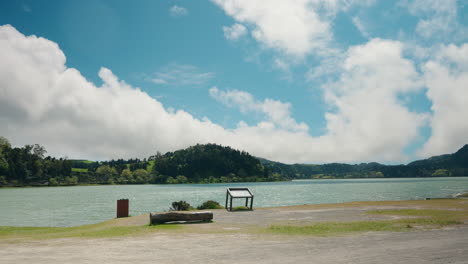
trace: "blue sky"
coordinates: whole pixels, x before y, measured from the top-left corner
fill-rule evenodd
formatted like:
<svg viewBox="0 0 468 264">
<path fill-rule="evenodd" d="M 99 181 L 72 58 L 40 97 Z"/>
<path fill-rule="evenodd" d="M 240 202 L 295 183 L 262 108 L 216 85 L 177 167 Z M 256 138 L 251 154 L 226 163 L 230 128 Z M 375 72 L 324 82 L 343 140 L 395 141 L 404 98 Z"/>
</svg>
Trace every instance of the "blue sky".
<svg viewBox="0 0 468 264">
<path fill-rule="evenodd" d="M 36 143 L 44 145 L 51 155 L 95 159 L 146 157 L 158 151 L 171 151 L 199 143 L 217 143 L 248 151 L 254 155 L 287 163 L 362 162 L 405 163 L 412 160 L 455 151 L 468 142 L 468 59 L 468 2 L 452 0 L 409 1 L 353 0 L 244 1 L 240 0 L 188 1 L 25 1 L 0 2 L 0 134 L 16 145 Z"/>
</svg>

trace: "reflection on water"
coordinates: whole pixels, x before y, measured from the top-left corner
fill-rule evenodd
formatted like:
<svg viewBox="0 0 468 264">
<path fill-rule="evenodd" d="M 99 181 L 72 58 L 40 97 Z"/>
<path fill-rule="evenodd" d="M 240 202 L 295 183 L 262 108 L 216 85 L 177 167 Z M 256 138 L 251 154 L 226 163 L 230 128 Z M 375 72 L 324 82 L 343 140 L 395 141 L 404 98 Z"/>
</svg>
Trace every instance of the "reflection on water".
<svg viewBox="0 0 468 264">
<path fill-rule="evenodd" d="M 297 180 L 289 182 L 258 183 L 214 184 L 154 185 L 123 185 L 101 186 L 55 187 L 0 189 L 0 226 L 70 226 L 94 223 L 115 217 L 116 211 L 116 203 L 118 199 L 126 198 L 130 200 L 130 215 L 136 215 L 150 212 L 167 211 L 173 201 L 185 200 L 193 206 L 197 206 L 207 200 L 215 200 L 224 205 L 226 187 L 248 187 L 255 196 L 254 207 L 264 207 L 356 201 L 398 200 L 423 199 L 427 197 L 445 197 L 468 190 L 468 177 L 461 178 L 423 178 L 389 179 L 346 179 L 324 180 Z M 234 206 L 240 206 L 244 201 L 234 201 Z"/>
</svg>

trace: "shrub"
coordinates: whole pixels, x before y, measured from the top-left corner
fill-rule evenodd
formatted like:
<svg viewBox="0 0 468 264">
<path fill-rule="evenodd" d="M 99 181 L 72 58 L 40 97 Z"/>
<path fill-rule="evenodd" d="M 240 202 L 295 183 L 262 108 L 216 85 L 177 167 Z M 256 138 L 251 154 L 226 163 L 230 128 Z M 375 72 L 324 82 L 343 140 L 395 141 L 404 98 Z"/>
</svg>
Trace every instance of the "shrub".
<svg viewBox="0 0 468 264">
<path fill-rule="evenodd" d="M 191 205 L 185 201 L 177 201 L 172 203 L 172 207 L 169 209 L 172 211 L 187 211 L 191 209 L 192 209 Z"/>
<path fill-rule="evenodd" d="M 197 207 L 198 210 L 209 209 L 220 209 L 224 208 L 218 202 L 211 200 L 207 200 L 209 201 L 206 201 L 201 205 Z"/>
</svg>

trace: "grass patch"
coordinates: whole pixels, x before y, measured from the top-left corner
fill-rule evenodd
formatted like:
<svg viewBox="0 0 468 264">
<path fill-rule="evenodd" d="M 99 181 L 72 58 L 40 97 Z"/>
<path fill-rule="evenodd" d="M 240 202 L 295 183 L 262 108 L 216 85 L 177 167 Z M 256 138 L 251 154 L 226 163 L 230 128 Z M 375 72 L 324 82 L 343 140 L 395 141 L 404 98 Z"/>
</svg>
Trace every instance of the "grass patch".
<svg viewBox="0 0 468 264">
<path fill-rule="evenodd" d="M 424 229 L 429 229 L 440 228 L 453 225 L 462 224 L 468 219 L 468 211 L 446 210 L 424 209 L 397 209 L 395 210 L 375 210 L 366 212 L 370 214 L 385 215 L 406 216 L 409 218 L 404 218 L 392 220 L 370 221 L 342 222 L 325 222 L 302 226 L 286 225 L 272 225 L 267 230 L 268 233 L 291 235 L 305 235 L 326 236 L 362 232 L 370 232 L 385 231 L 396 232 L 409 231 L 416 227 Z"/>
<path fill-rule="evenodd" d="M 375 210 L 367 211 L 368 214 L 386 215 L 407 216 L 425 217 L 442 218 L 457 218 L 461 217 L 466 216 L 468 212 L 465 211 L 449 210 L 423 209 L 391 209 L 389 210 Z"/>
<path fill-rule="evenodd" d="M 129 226 L 119 226 L 113 225 L 112 220 L 101 223 L 92 225 L 86 225 L 74 227 L 0 227 L 0 239 L 29 240 L 68 238 L 99 238 L 120 237 L 140 235 L 161 231 L 168 231 L 181 229 L 181 225 L 161 225 L 151 226 L 147 225 Z"/>
<path fill-rule="evenodd" d="M 237 206 L 239 207 L 234 207 L 233 206 L 232 211 L 250 211 L 252 210 L 248 207 L 243 206 Z"/>
<path fill-rule="evenodd" d="M 71 170 L 74 172 L 88 172 L 88 169 L 86 168 L 72 168 Z"/>
<path fill-rule="evenodd" d="M 402 226 L 393 225 L 385 221 L 359 221 L 355 222 L 328 222 L 318 223 L 310 225 L 305 226 L 275 225 L 271 226 L 266 230 L 271 233 L 291 235 L 307 235 L 324 236 L 341 234 L 357 232 L 380 231 L 402 231 L 408 227 Z"/>
</svg>

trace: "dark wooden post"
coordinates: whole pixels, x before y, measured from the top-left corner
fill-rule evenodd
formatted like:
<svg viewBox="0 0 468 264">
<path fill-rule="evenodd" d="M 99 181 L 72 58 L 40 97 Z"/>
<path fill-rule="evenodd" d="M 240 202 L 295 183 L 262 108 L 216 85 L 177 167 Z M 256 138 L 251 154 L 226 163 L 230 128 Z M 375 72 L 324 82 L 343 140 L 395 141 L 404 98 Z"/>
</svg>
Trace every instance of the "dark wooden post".
<svg viewBox="0 0 468 264">
<path fill-rule="evenodd" d="M 254 196 L 251 197 L 250 210 L 253 210 L 253 202 Z"/>
<path fill-rule="evenodd" d="M 230 211 L 232 211 L 232 199 L 233 199 L 231 195 L 230 200 Z"/>
<path fill-rule="evenodd" d="M 226 194 L 226 198 L 225 207 L 227 211 L 228 209 L 228 200 L 229 192 L 227 189 Z"/>
<path fill-rule="evenodd" d="M 128 217 L 129 215 L 129 200 L 127 199 L 119 199 L 121 200 L 117 200 L 117 218 L 124 217 Z"/>
</svg>

